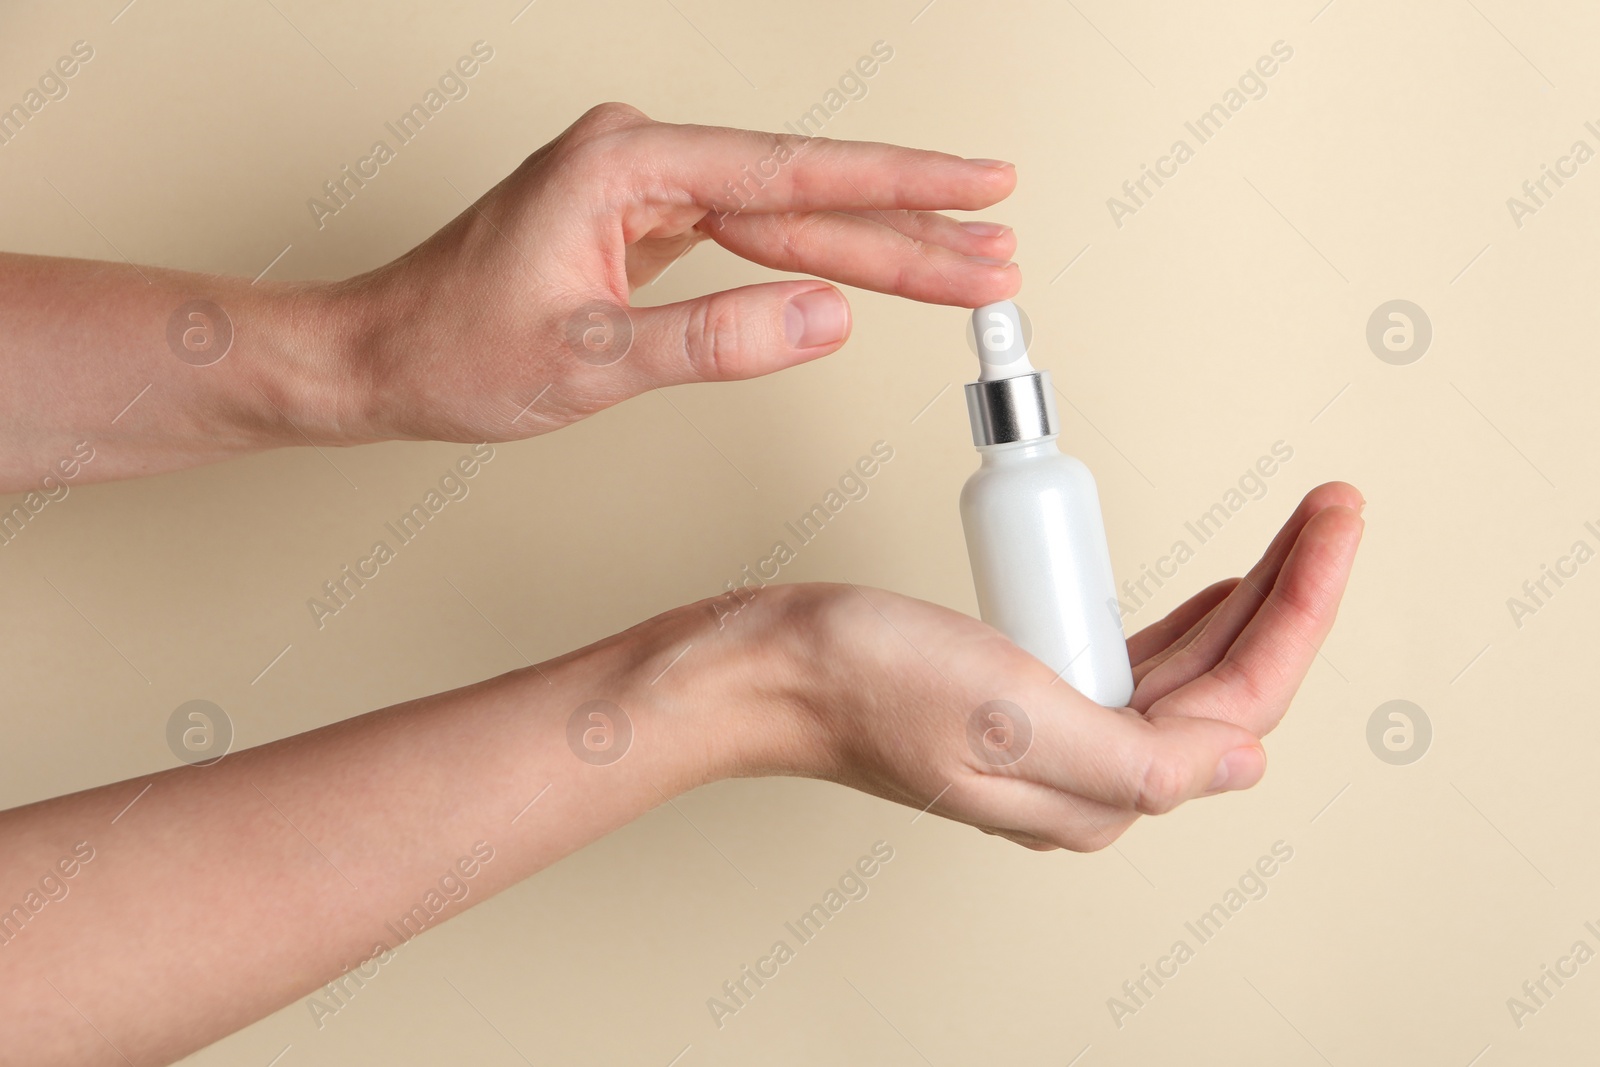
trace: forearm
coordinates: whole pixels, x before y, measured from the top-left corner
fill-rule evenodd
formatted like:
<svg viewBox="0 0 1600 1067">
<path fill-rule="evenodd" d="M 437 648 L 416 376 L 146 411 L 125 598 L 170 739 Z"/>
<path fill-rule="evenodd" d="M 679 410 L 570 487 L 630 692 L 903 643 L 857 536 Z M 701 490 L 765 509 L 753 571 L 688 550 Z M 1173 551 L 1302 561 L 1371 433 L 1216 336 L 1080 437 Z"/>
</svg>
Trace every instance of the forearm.
<svg viewBox="0 0 1600 1067">
<path fill-rule="evenodd" d="M 0 493 L 35 490 L 57 499 L 65 481 L 95 481 L 167 471 L 281 445 L 358 443 L 394 438 L 461 441 L 510 440 L 548 432 L 651 389 L 691 382 L 747 379 L 824 356 L 844 345 L 851 325 L 844 294 L 821 281 L 794 279 L 744 286 L 666 305 L 635 307 L 629 297 L 706 238 L 755 263 L 926 301 L 974 307 L 1014 295 L 1021 283 L 1008 227 L 956 220 L 942 212 L 988 208 L 1009 194 L 1016 180 L 1011 165 L 885 145 L 656 122 L 624 104 L 594 108 L 435 234 L 400 258 L 357 277 L 337 282 L 281 283 L 183 273 L 138 265 L 0 254 Z M 755 160 L 782 161 L 783 175 L 731 210 L 727 175 Z"/>
<path fill-rule="evenodd" d="M 785 670 L 751 618 L 722 632 L 705 604 L 673 612 L 559 660 L 225 757 L 210 768 L 181 768 L 0 814 L 4 907 L 16 902 L 81 841 L 94 853 L 70 878 L 55 877 L 68 894 L 0 930 L 0 1062 L 90 1063 L 165 1062 L 240 1028 L 575 850 L 680 792 L 717 777 L 782 769 L 804 773 L 813 741 L 782 708 Z M 568 743 L 574 709 L 598 699 L 624 708 L 633 734 L 623 759 L 583 759 Z"/>
<path fill-rule="evenodd" d="M 349 356 L 366 326 L 356 294 L 360 283 L 274 283 L 93 261 L 0 253 L 0 492 L 52 489 L 45 476 L 58 483 L 100 481 L 181 468 L 271 447 L 359 438 L 360 409 Z M 221 317 L 197 302 L 221 308 Z"/>
</svg>

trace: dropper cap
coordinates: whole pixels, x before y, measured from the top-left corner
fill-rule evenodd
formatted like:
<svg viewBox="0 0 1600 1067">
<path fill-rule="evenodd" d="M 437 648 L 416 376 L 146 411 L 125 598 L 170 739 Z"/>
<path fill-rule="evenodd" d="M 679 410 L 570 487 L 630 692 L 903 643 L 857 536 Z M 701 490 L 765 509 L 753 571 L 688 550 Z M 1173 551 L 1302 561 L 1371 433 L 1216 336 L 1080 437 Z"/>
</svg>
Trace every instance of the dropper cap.
<svg viewBox="0 0 1600 1067">
<path fill-rule="evenodd" d="M 976 308 L 971 318 L 981 366 L 979 380 L 964 386 L 974 444 L 979 447 L 1040 439 L 1058 434 L 1058 419 L 1049 372 L 1035 369 L 1028 358 L 1018 309 L 1012 301 L 1003 301 Z"/>
</svg>

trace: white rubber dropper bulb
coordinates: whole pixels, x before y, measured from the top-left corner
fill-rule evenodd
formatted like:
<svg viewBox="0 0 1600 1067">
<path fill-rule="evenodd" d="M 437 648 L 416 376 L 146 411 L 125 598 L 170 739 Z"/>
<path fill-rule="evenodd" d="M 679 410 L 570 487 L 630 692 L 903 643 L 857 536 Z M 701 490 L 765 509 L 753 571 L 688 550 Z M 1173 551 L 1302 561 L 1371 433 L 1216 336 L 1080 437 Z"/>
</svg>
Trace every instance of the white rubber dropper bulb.
<svg viewBox="0 0 1600 1067">
<path fill-rule="evenodd" d="M 981 365 L 980 381 L 991 381 L 1014 377 L 1035 372 L 1026 352 L 1019 310 L 1011 300 L 1005 300 L 982 306 L 972 312 L 972 323 Z"/>
</svg>

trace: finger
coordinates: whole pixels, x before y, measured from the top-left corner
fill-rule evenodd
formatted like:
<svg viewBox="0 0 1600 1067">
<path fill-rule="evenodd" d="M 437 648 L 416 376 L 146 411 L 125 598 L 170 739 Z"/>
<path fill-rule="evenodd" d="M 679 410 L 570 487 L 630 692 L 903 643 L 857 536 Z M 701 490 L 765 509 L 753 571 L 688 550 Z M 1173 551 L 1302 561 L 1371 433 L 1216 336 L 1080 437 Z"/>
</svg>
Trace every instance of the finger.
<svg viewBox="0 0 1600 1067">
<path fill-rule="evenodd" d="M 627 309 L 633 332 L 632 348 L 618 365 L 631 392 L 684 382 L 741 380 L 769 373 L 835 351 L 850 333 L 851 321 L 848 303 L 836 288 L 813 280 L 797 280 L 747 286 L 659 307 Z"/>
<path fill-rule="evenodd" d="M 981 220 L 959 220 L 937 211 L 886 211 L 869 209 L 843 212 L 886 226 L 910 240 L 940 245 L 965 255 L 983 256 L 1005 260 L 1012 258 L 1017 246 L 1015 231 L 1010 226 Z"/>
<path fill-rule="evenodd" d="M 1148 706 L 1205 673 L 1215 665 L 1254 616 L 1269 593 L 1298 538 L 1314 516 L 1324 509 L 1336 506 L 1357 509 L 1364 503 L 1358 491 L 1346 483 L 1330 482 L 1317 487 L 1308 493 L 1275 537 L 1260 560 L 1223 602 L 1220 608 L 1195 636 L 1143 679 L 1145 691 L 1141 696 Z"/>
<path fill-rule="evenodd" d="M 935 211 L 865 211 L 840 213 L 884 225 L 904 237 L 907 243 L 918 242 L 937 245 L 963 255 L 1006 261 L 1013 257 L 1016 247 L 1015 233 L 1009 226 L 985 221 L 960 221 Z M 719 226 L 717 216 L 703 217 L 700 226 L 672 236 L 634 242 L 627 247 L 627 275 L 630 289 L 637 289 L 655 278 L 697 243 L 726 226 L 726 217 Z M 824 274 L 828 272 L 800 267 L 800 272 Z"/>
<path fill-rule="evenodd" d="M 1167 647 L 1133 668 L 1135 690 L 1127 705 L 1141 712 L 1146 712 L 1154 700 L 1149 696 L 1150 687 L 1146 686 L 1142 693 L 1140 687 L 1146 679 L 1173 656 L 1190 644 L 1198 634 L 1202 632 L 1222 607 L 1220 601 L 1191 626 L 1182 636 Z"/>
<path fill-rule="evenodd" d="M 1198 622 L 1212 611 L 1240 582 L 1240 578 L 1229 578 L 1209 586 L 1182 604 L 1162 619 L 1138 632 L 1127 639 L 1129 657 L 1136 669 L 1147 660 L 1168 648 L 1183 637 Z"/>
<path fill-rule="evenodd" d="M 1301 533 L 1263 605 L 1212 670 L 1153 704 L 1148 715 L 1155 721 L 1167 716 L 1204 717 L 1238 724 L 1261 737 L 1279 722 L 1332 626 L 1347 583 L 1364 524 L 1357 513 L 1346 506 L 1334 506 L 1316 513 Z"/>
<path fill-rule="evenodd" d="M 774 269 L 818 275 L 844 284 L 933 303 L 977 306 L 1015 296 L 1021 285 L 1020 269 L 1013 263 L 988 257 L 968 256 L 944 246 L 915 240 L 883 224 L 852 214 L 837 212 L 814 212 L 798 214 L 766 214 L 731 216 L 720 219 L 710 216 L 700 225 L 714 240 L 737 255 Z"/>
<path fill-rule="evenodd" d="M 645 187 L 683 195 L 703 207 L 724 213 L 781 212 L 845 209 L 882 210 L 980 210 L 1008 197 L 1015 185 L 1015 168 L 1008 163 L 966 160 L 953 155 L 886 144 L 759 132 L 719 127 L 651 123 L 618 131 L 624 147 L 615 157 Z"/>
<path fill-rule="evenodd" d="M 1184 801 L 1219 788 L 1244 788 L 1255 783 L 1265 762 L 1256 736 L 1235 725 L 1200 718 L 1151 721 L 1131 712 L 1103 708 L 1083 700 L 1059 703 L 1030 716 L 1024 708 L 1025 722 L 994 721 L 995 739 L 1009 747 L 997 749 L 995 758 L 974 765 L 997 776 L 1021 779 L 1129 812 L 1159 814 L 1170 810 Z M 990 756 L 986 746 L 974 755 Z"/>
</svg>

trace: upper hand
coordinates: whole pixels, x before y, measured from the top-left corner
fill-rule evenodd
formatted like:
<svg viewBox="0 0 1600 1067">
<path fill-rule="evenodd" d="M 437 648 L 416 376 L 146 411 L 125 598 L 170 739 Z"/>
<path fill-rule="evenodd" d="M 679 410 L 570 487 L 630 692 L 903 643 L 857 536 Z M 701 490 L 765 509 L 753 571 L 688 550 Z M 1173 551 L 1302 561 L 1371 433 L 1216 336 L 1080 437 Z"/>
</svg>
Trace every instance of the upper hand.
<svg viewBox="0 0 1600 1067">
<path fill-rule="evenodd" d="M 888 145 L 655 122 L 626 104 L 595 107 L 427 241 L 396 261 L 338 287 L 359 321 L 349 374 L 363 386 L 358 412 L 346 418 L 356 437 L 513 440 L 556 428 L 651 388 L 678 383 L 751 378 L 834 352 L 849 336 L 850 311 L 840 290 L 814 279 L 769 282 L 658 307 L 629 307 L 629 296 L 706 238 L 755 263 L 929 302 L 973 306 L 1013 296 L 1020 285 L 1011 230 L 991 224 L 962 224 L 939 211 L 989 207 L 1011 193 L 1014 168 Z"/>
</svg>

